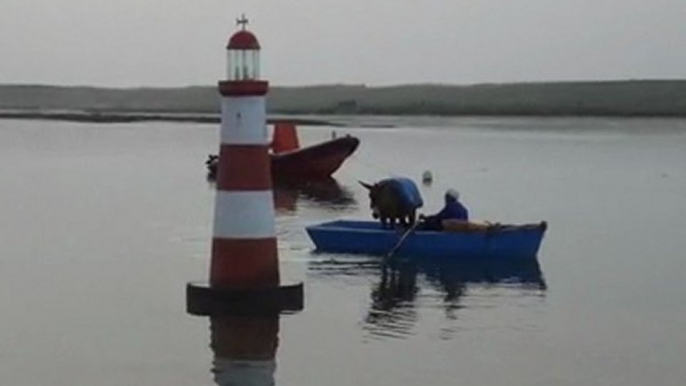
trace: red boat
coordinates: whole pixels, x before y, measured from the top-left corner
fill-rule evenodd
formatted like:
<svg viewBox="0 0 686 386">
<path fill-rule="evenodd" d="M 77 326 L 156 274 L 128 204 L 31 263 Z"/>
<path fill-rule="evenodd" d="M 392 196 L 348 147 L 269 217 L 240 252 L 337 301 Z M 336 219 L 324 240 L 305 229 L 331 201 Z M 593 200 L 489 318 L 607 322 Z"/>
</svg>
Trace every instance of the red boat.
<svg viewBox="0 0 686 386">
<path fill-rule="evenodd" d="M 294 125 L 289 123 L 276 123 L 272 145 L 271 161 L 272 179 L 278 181 L 316 181 L 330 178 L 332 174 L 338 170 L 342 164 L 359 146 L 359 139 L 348 135 L 344 137 L 336 138 L 311 146 L 300 148 Z M 217 176 L 218 155 L 210 155 L 206 163 L 208 170 L 208 178 L 213 179 Z"/>
</svg>

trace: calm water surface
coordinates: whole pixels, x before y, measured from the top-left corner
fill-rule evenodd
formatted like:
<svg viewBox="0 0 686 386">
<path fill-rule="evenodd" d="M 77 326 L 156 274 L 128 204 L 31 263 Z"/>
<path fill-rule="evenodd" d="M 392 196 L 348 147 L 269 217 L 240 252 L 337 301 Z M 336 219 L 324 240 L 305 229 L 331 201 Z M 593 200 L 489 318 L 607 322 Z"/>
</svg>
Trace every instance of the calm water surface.
<svg viewBox="0 0 686 386">
<path fill-rule="evenodd" d="M 269 319 L 205 319 L 185 314 L 185 282 L 207 278 L 214 187 L 205 181 L 203 160 L 217 148 L 218 130 L 215 126 L 162 123 L 104 125 L 37 121 L 0 121 L 0 311 L 0 385 L 209 385 L 213 384 L 276 385 L 683 385 L 686 380 L 686 280 L 686 120 L 676 120 L 422 118 L 400 121 L 399 128 L 335 129 L 361 137 L 361 147 L 329 184 L 299 188 L 278 187 L 275 191 L 282 275 L 286 280 L 306 283 L 306 307 L 302 313 Z M 475 218 L 514 223 L 546 221 L 550 224 L 537 264 L 522 266 L 473 266 L 451 263 L 403 264 L 393 286 L 384 280 L 377 259 L 312 253 L 304 226 L 329 219 L 368 217 L 367 199 L 357 180 L 374 181 L 393 174 L 418 178 L 425 169 L 434 172 L 434 185 L 422 188 L 428 213 L 439 209 L 443 190 L 457 187 Z M 330 137 L 331 128 L 301 128 L 301 143 L 314 143 Z M 250 362 L 234 362 L 223 359 L 239 350 Z M 269 360 L 278 341 L 275 363 Z"/>
</svg>

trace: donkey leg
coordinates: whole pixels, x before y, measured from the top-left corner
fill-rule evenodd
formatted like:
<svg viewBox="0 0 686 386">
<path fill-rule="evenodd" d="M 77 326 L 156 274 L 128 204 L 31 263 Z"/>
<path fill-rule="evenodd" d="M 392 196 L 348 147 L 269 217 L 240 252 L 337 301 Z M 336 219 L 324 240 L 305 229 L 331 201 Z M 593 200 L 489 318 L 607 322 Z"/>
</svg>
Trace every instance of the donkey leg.
<svg viewBox="0 0 686 386">
<path fill-rule="evenodd" d="M 408 227 L 407 216 L 404 215 L 399 218 L 400 225 L 405 228 L 407 228 Z"/>
</svg>

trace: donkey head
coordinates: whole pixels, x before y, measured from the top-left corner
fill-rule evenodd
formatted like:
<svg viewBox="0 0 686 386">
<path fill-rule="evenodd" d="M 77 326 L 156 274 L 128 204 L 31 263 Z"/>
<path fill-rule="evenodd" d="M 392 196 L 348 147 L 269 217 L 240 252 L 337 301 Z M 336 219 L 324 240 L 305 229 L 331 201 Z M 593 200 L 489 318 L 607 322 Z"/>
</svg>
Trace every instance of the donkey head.
<svg viewBox="0 0 686 386">
<path fill-rule="evenodd" d="M 380 214 L 379 208 L 383 201 L 385 200 L 384 195 L 384 184 L 379 183 L 371 184 L 366 183 L 362 181 L 358 181 L 361 185 L 367 189 L 369 193 L 370 204 L 370 208 L 372 211 L 372 215 L 374 219 L 379 218 Z"/>
</svg>

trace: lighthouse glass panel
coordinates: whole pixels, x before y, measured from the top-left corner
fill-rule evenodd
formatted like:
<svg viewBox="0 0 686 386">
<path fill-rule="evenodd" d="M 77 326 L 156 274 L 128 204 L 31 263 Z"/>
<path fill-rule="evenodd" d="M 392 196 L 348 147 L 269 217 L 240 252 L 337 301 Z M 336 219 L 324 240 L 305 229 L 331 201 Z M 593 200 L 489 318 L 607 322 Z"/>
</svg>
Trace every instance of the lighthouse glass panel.
<svg viewBox="0 0 686 386">
<path fill-rule="evenodd" d="M 253 71 L 254 79 L 259 79 L 260 77 L 260 68 L 259 51 L 257 50 L 253 50 L 252 52 L 253 62 L 252 60 L 253 67 Z"/>
<path fill-rule="evenodd" d="M 239 81 L 242 80 L 254 80 L 259 78 L 259 50 L 228 50 L 228 68 L 227 75 L 229 80 Z"/>
</svg>

